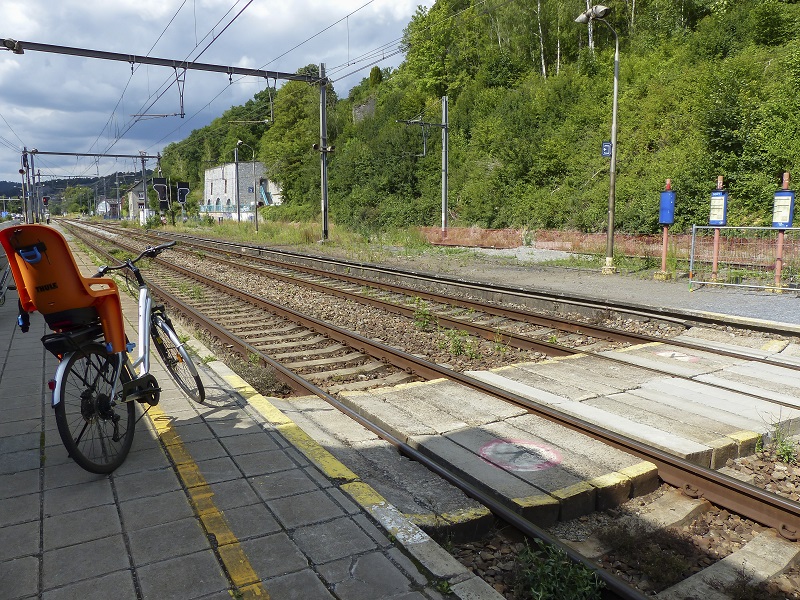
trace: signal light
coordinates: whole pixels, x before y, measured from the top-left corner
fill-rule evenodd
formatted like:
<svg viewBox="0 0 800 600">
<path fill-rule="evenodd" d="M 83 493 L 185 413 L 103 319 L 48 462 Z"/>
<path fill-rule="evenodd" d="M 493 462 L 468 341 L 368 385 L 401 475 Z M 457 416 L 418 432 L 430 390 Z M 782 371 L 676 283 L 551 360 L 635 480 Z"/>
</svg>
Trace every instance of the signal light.
<svg viewBox="0 0 800 600">
<path fill-rule="evenodd" d="M 49 196 L 43 196 L 42 198 L 42 202 L 43 206 L 48 206 L 49 200 L 50 199 Z"/>
</svg>

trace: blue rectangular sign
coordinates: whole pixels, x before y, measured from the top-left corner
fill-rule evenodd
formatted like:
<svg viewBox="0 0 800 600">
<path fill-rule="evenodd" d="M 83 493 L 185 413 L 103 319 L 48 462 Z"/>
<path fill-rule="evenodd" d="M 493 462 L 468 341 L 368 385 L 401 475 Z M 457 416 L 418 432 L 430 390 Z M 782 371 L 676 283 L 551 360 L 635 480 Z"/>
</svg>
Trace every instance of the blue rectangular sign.
<svg viewBox="0 0 800 600">
<path fill-rule="evenodd" d="M 671 225 L 674 223 L 675 203 L 675 191 L 669 190 L 665 190 L 660 193 L 660 200 L 659 223 L 662 225 Z"/>
<path fill-rule="evenodd" d="M 772 226 L 779 229 L 786 229 L 792 227 L 795 198 L 795 192 L 788 190 L 780 190 L 775 193 L 774 198 Z"/>
<path fill-rule="evenodd" d="M 727 212 L 728 192 L 723 190 L 716 190 L 711 192 L 711 200 L 709 224 L 713 226 L 725 226 L 727 221 Z"/>
</svg>

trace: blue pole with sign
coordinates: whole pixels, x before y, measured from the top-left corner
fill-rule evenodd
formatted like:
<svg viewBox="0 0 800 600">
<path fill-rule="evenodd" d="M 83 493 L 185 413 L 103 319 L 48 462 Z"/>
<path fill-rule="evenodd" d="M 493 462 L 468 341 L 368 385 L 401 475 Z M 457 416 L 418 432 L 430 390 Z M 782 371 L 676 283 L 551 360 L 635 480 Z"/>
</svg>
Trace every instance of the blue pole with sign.
<svg viewBox="0 0 800 600">
<path fill-rule="evenodd" d="M 669 278 L 666 269 L 666 265 L 668 245 L 668 227 L 674 223 L 675 203 L 675 199 L 676 195 L 671 186 L 671 180 L 667 179 L 665 185 L 665 190 L 660 193 L 660 199 L 659 222 L 663 227 L 662 258 L 661 271 L 655 275 L 655 278 L 665 280 Z"/>
</svg>

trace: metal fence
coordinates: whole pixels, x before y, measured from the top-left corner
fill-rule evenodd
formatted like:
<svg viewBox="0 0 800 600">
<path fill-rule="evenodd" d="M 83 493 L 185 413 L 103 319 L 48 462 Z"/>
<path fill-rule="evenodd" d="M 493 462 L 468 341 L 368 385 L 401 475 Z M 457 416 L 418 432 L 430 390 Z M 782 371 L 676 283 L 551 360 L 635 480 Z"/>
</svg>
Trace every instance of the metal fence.
<svg viewBox="0 0 800 600">
<path fill-rule="evenodd" d="M 722 285 L 769 289 L 780 288 L 800 289 L 800 227 L 781 230 L 769 227 L 727 227 L 693 226 L 691 241 L 689 269 L 690 288 L 694 285 Z M 779 241 L 779 231 L 783 231 L 783 241 L 780 245 L 782 261 L 778 262 Z M 776 282 L 777 269 L 781 274 Z"/>
</svg>

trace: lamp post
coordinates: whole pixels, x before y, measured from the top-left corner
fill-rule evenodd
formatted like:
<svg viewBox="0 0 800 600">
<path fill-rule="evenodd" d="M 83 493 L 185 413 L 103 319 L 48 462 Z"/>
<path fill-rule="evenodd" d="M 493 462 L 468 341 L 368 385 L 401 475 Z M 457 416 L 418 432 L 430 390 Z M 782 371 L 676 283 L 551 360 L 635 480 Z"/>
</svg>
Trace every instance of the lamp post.
<svg viewBox="0 0 800 600">
<path fill-rule="evenodd" d="M 253 206 L 255 225 L 255 232 L 258 233 L 258 210 L 256 178 L 255 157 L 255 152 L 253 148 L 249 145 L 245 143 L 240 139 L 236 144 L 245 146 L 251 149 L 252 154 L 252 158 L 253 188 Z"/>
<path fill-rule="evenodd" d="M 616 272 L 613 262 L 614 228 L 617 141 L 618 84 L 619 76 L 619 39 L 616 31 L 604 18 L 611 12 L 611 8 L 601 5 L 594 5 L 579 15 L 574 21 L 583 24 L 588 24 L 593 21 L 599 21 L 605 24 L 613 33 L 615 40 L 614 75 L 613 86 L 611 145 L 608 216 L 606 256 L 605 265 L 602 270 L 602 274 L 612 274 Z"/>
<path fill-rule="evenodd" d="M 237 222 L 240 222 L 240 209 L 239 186 L 239 172 L 238 149 L 242 141 L 238 140 L 234 150 L 235 174 L 235 200 L 237 215 Z"/>
</svg>

